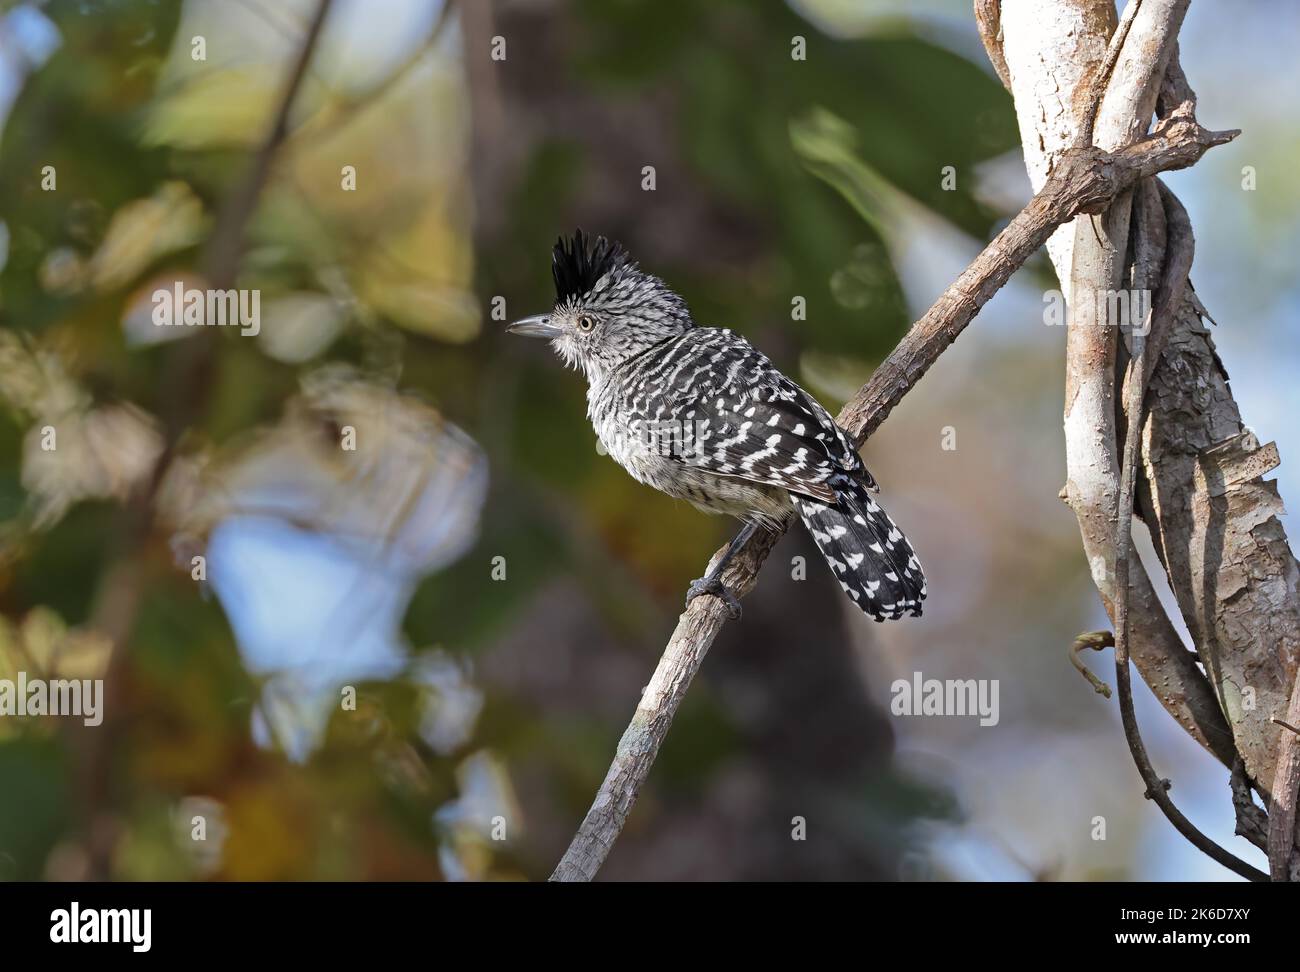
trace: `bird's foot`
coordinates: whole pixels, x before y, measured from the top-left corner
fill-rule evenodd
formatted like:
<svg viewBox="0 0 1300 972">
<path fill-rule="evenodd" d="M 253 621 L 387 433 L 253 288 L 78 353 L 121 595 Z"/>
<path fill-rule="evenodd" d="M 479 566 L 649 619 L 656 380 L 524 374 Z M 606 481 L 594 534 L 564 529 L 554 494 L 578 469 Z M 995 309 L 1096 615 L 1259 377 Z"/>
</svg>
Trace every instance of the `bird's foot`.
<svg viewBox="0 0 1300 972">
<path fill-rule="evenodd" d="M 725 603 L 728 609 L 730 618 L 735 621 L 741 617 L 742 611 L 739 599 L 722 582 L 719 576 L 711 574 L 695 580 L 689 585 L 685 603 L 688 608 L 693 599 L 702 595 L 711 595 L 717 597 Z"/>
</svg>

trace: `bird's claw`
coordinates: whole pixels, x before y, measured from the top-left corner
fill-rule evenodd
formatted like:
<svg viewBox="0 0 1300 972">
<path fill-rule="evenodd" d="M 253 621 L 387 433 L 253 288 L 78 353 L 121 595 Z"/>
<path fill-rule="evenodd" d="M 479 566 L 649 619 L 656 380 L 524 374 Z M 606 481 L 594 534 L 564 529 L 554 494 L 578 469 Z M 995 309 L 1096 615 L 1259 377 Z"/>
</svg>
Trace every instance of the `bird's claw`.
<svg viewBox="0 0 1300 972">
<path fill-rule="evenodd" d="M 691 601 L 695 598 L 702 595 L 711 595 L 717 597 L 725 603 L 728 609 L 731 621 L 741 618 L 742 610 L 739 600 L 731 590 L 724 585 L 719 577 L 710 575 L 695 580 L 689 585 L 685 603 L 688 608 Z"/>
</svg>

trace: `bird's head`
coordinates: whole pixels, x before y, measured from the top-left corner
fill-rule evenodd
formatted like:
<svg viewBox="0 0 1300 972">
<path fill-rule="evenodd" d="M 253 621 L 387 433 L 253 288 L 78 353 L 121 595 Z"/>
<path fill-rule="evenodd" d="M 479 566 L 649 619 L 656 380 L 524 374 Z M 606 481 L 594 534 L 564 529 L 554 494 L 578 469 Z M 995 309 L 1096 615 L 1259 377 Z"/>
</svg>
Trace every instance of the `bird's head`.
<svg viewBox="0 0 1300 972">
<path fill-rule="evenodd" d="M 552 271 L 556 287 L 556 302 L 551 312 L 516 321 L 507 328 L 510 333 L 550 339 L 554 349 L 569 366 L 581 369 L 593 382 L 636 354 L 694 327 L 686 303 L 659 278 L 641 271 L 619 244 L 598 236 L 593 243 L 579 229 L 569 241 L 561 237 L 554 246 Z"/>
</svg>

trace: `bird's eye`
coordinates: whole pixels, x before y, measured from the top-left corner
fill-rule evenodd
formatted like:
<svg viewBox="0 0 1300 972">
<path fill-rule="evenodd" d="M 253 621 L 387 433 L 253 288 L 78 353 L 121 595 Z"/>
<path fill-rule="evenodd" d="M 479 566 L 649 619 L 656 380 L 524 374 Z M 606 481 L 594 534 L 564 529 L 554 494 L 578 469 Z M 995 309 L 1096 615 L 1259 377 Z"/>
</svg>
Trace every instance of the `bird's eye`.
<svg viewBox="0 0 1300 972">
<path fill-rule="evenodd" d="M 585 315 L 578 318 L 578 326 L 582 331 L 587 332 L 591 331 L 594 326 L 594 321 L 592 317 Z"/>
</svg>

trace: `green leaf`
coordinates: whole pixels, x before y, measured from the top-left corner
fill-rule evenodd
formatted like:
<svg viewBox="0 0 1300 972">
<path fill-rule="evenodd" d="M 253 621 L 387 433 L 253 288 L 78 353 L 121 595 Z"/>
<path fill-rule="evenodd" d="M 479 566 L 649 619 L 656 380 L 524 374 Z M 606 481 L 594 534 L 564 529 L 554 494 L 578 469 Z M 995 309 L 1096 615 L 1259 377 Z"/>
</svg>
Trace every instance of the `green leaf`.
<svg viewBox="0 0 1300 972">
<path fill-rule="evenodd" d="M 0 880 L 36 880 L 42 877 L 42 868 L 47 856 L 67 826 L 71 795 L 67 762 L 58 741 L 33 737 L 21 737 L 0 743 L 0 780 L 4 781 L 5 800 L 0 800 Z"/>
</svg>

